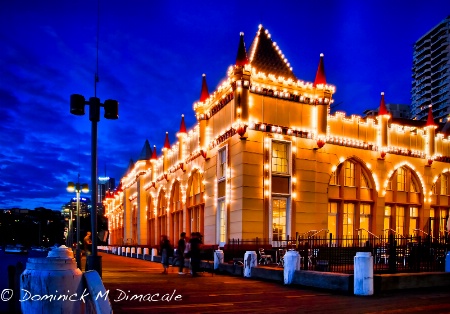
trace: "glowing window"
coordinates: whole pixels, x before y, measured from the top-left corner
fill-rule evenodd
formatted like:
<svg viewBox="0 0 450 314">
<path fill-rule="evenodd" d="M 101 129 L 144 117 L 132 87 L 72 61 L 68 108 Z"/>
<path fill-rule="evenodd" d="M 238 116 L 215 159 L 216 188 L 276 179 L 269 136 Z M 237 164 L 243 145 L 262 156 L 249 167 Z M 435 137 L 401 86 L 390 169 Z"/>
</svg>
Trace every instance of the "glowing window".
<svg viewBox="0 0 450 314">
<path fill-rule="evenodd" d="M 347 186 L 355 186 L 355 165 L 353 162 L 349 161 L 345 161 L 344 164 L 345 173 L 344 174 L 344 185 Z"/>
<path fill-rule="evenodd" d="M 272 171 L 278 173 L 289 173 L 288 169 L 289 167 L 288 147 L 288 143 L 278 142 L 273 142 L 272 145 Z"/>
<path fill-rule="evenodd" d="M 440 182 L 441 186 L 440 193 L 442 195 L 447 195 L 448 193 L 448 176 L 444 174 L 443 174 L 439 177 L 441 178 Z"/>
<path fill-rule="evenodd" d="M 397 170 L 397 191 L 405 191 L 406 183 L 406 169 L 402 167 Z"/>
</svg>

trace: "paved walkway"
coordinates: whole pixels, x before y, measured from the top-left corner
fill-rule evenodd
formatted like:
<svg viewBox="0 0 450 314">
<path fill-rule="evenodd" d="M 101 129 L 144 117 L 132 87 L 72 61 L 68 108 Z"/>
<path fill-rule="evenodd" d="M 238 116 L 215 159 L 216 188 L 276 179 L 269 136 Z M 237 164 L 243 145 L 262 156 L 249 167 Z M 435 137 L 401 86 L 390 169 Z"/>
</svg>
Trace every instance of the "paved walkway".
<svg viewBox="0 0 450 314">
<path fill-rule="evenodd" d="M 328 291 L 311 290 L 300 287 L 285 286 L 276 282 L 268 282 L 239 277 L 206 273 L 199 277 L 192 277 L 188 274 L 184 275 L 178 275 L 178 268 L 170 268 L 170 272 L 166 275 L 162 274 L 162 264 L 151 262 L 104 253 L 99 253 L 102 257 L 102 277 L 105 287 L 108 291 L 114 313 L 260 313 L 423 313 L 450 313 L 450 289 L 444 290 L 408 291 L 364 297 L 338 294 Z M 130 300 L 134 296 L 143 295 L 142 300 Z"/>
</svg>

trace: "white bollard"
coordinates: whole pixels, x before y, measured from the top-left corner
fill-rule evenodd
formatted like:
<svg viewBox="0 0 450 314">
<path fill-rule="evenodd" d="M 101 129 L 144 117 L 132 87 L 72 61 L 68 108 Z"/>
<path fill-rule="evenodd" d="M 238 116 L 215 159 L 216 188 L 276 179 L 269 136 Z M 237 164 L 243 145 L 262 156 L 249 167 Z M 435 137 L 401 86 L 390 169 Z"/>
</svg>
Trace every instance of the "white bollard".
<svg viewBox="0 0 450 314">
<path fill-rule="evenodd" d="M 445 272 L 450 272 L 450 252 L 448 252 L 446 256 L 445 263 Z"/>
<path fill-rule="evenodd" d="M 155 257 L 157 256 L 157 250 L 156 248 L 152 248 L 151 253 L 151 260 L 154 261 L 155 261 Z"/>
<path fill-rule="evenodd" d="M 222 263 L 224 263 L 224 252 L 222 250 L 218 249 L 219 250 L 215 250 L 214 255 L 214 268 L 215 270 L 219 268 L 219 264 Z"/>
<path fill-rule="evenodd" d="M 291 284 L 293 280 L 295 271 L 300 269 L 300 255 L 297 251 L 293 250 L 288 250 L 284 256 L 284 284 Z"/>
<path fill-rule="evenodd" d="M 370 252 L 357 252 L 354 258 L 354 295 L 373 295 L 374 291 L 373 276 L 373 258 Z"/>
<path fill-rule="evenodd" d="M 118 247 L 117 250 L 117 255 L 121 255 L 122 249 L 121 251 L 121 247 Z"/>
<path fill-rule="evenodd" d="M 83 294 L 83 289 L 82 272 L 77 266 L 72 250 L 63 245 L 51 250 L 46 258 L 29 258 L 25 270 L 20 277 L 20 296 L 22 313 L 85 313 L 85 304 L 79 299 Z M 77 302 L 64 301 L 64 296 L 58 300 L 58 296 L 63 295 L 75 295 L 77 296 Z M 56 296 L 52 300 L 51 296 Z M 48 296 L 45 299 L 44 295 Z"/>
<path fill-rule="evenodd" d="M 142 249 L 143 248 L 139 247 L 137 249 L 137 255 L 143 254 L 142 253 Z"/>
<path fill-rule="evenodd" d="M 130 247 L 126 247 L 126 252 L 125 250 L 126 254 L 125 254 L 127 257 L 130 256 Z"/>
<path fill-rule="evenodd" d="M 122 247 L 121 252 L 122 257 L 124 255 L 126 255 L 126 248 L 124 247 Z"/>
<path fill-rule="evenodd" d="M 133 253 L 134 255 L 136 253 L 136 249 L 133 247 L 132 246 L 130 253 L 131 253 L 130 256 L 133 257 Z"/>
<path fill-rule="evenodd" d="M 251 277 L 251 268 L 257 266 L 257 255 L 255 251 L 246 251 L 246 252 L 244 256 L 244 277 Z"/>
<path fill-rule="evenodd" d="M 148 248 L 144 248 L 143 255 L 143 259 L 145 259 L 145 255 L 149 255 L 149 249 Z"/>
</svg>

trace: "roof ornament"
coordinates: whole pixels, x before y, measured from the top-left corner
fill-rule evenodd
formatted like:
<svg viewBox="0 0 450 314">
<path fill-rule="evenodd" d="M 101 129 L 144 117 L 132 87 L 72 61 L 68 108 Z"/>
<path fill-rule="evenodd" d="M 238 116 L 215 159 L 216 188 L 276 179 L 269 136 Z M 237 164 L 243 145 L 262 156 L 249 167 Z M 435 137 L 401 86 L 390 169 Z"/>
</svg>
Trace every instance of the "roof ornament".
<svg viewBox="0 0 450 314">
<path fill-rule="evenodd" d="M 154 145 L 152 154 L 151 159 L 152 160 L 156 160 L 157 158 L 157 156 L 156 145 Z"/>
<path fill-rule="evenodd" d="M 209 94 L 207 85 L 206 80 L 206 74 L 203 74 L 202 77 L 202 84 L 200 98 L 200 102 L 204 102 L 205 100 L 209 98 Z"/>
<path fill-rule="evenodd" d="M 326 79 L 324 65 L 324 60 L 323 62 L 324 55 L 322 52 L 320 55 L 320 59 L 318 67 L 316 74 L 315 80 L 313 86 L 316 87 L 319 85 L 325 85 L 326 83 Z"/>
<path fill-rule="evenodd" d="M 380 105 L 379 109 L 378 116 L 385 115 L 389 115 L 389 113 L 386 106 L 384 96 L 384 92 L 381 92 L 381 96 Z"/>
<path fill-rule="evenodd" d="M 167 131 L 166 134 L 165 138 L 164 147 L 162 148 L 170 149 L 170 145 L 168 133 Z"/>
<path fill-rule="evenodd" d="M 186 128 L 184 117 L 184 114 L 182 114 L 181 122 L 180 127 L 179 133 L 187 133 Z"/>
<path fill-rule="evenodd" d="M 244 33 L 242 32 L 240 32 L 240 38 L 235 66 L 244 66 L 248 64 L 249 64 L 249 60 L 247 54 L 245 46 L 244 37 Z"/>
<path fill-rule="evenodd" d="M 426 127 L 432 127 L 436 128 L 437 126 L 434 121 L 434 119 L 432 111 L 432 105 L 429 105 L 428 117 L 427 118 Z"/>
</svg>

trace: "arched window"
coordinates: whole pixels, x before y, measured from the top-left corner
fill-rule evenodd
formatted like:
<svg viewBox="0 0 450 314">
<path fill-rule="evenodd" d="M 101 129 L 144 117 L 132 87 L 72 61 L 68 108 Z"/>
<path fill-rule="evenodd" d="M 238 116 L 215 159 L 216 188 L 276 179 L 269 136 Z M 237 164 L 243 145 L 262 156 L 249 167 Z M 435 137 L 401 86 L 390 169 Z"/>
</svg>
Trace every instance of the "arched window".
<svg viewBox="0 0 450 314">
<path fill-rule="evenodd" d="M 391 231 L 395 231 L 395 233 L 401 236 L 413 236 L 417 234 L 417 228 L 422 227 L 424 222 L 420 222 L 420 212 L 423 208 L 422 204 L 423 200 L 421 184 L 418 175 L 409 167 L 405 165 L 396 169 L 388 180 L 388 182 L 395 182 L 391 186 L 392 190 L 386 189 L 385 202 L 386 204 L 384 218 L 384 228 L 386 235 Z"/>
<path fill-rule="evenodd" d="M 353 245 L 353 239 L 355 236 L 355 230 L 360 230 L 361 237 L 368 237 L 373 230 L 372 222 L 373 218 L 373 210 L 374 198 L 376 194 L 373 190 L 374 182 L 370 172 L 364 163 L 355 158 L 351 158 L 341 163 L 331 175 L 328 193 L 328 230 L 331 234 L 333 238 L 339 238 L 343 239 L 343 245 Z M 338 185 L 339 182 L 343 182 L 343 185 Z"/>
<path fill-rule="evenodd" d="M 170 202 L 171 222 L 172 226 L 171 230 L 172 230 L 171 238 L 173 241 L 173 243 L 177 243 L 181 232 L 183 232 L 183 212 L 182 199 L 182 195 L 180 187 L 180 181 L 175 181 L 172 187 Z"/>
<path fill-rule="evenodd" d="M 449 172 L 444 172 L 446 173 L 441 173 L 435 182 L 432 186 L 432 190 L 431 205 L 429 223 L 425 225 L 429 228 L 425 231 L 430 233 L 436 238 L 440 238 L 445 237 L 448 231 L 447 228 L 447 221 L 449 218 L 450 194 L 448 185 L 449 179 Z"/>
<path fill-rule="evenodd" d="M 204 189 L 203 178 L 202 174 L 198 171 L 194 171 L 188 183 L 188 193 L 189 197 L 187 201 L 187 228 L 190 233 L 195 232 L 199 232 L 203 234 L 204 232 L 203 227 L 204 229 Z"/>
<path fill-rule="evenodd" d="M 158 239 L 163 235 L 167 235 L 167 202 L 164 190 L 161 190 L 158 197 L 157 211 L 158 223 Z"/>
<path fill-rule="evenodd" d="M 155 245 L 157 244 L 156 237 L 156 210 L 153 197 L 150 194 L 147 199 L 147 209 L 148 229 L 148 245 Z"/>
</svg>

